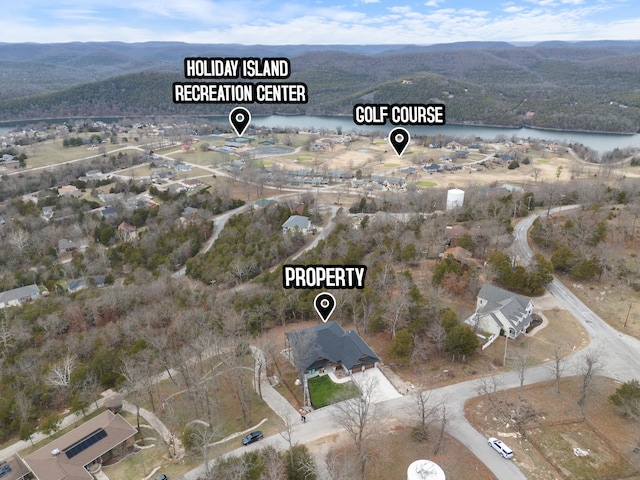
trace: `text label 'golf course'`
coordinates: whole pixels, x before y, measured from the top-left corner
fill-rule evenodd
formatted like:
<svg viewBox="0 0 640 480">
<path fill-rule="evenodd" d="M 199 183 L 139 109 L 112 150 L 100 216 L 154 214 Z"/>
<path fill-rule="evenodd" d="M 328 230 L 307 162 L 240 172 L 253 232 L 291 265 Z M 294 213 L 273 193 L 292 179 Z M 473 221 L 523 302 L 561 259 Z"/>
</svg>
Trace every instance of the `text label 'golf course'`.
<svg viewBox="0 0 640 480">
<path fill-rule="evenodd" d="M 356 125 L 385 125 L 388 119 L 392 125 L 445 125 L 445 104 L 395 104 L 391 105 L 387 104 L 356 104 L 353 109 L 353 120 Z"/>
<path fill-rule="evenodd" d="M 330 289 L 363 289 L 367 267 L 360 265 L 339 266 L 333 265 L 314 265 L 310 266 L 296 265 L 283 265 L 283 284 L 284 288 L 309 289 L 321 288 Z"/>
<path fill-rule="evenodd" d="M 299 82 L 187 82 L 175 82 L 173 86 L 173 103 L 247 103 L 270 104 L 302 104 L 308 102 L 308 93 L 306 84 Z M 237 79 L 241 78 L 254 80 L 259 79 L 285 79 L 289 77 L 291 72 L 290 60 L 284 58 L 184 58 L 184 76 L 189 79 Z"/>
</svg>

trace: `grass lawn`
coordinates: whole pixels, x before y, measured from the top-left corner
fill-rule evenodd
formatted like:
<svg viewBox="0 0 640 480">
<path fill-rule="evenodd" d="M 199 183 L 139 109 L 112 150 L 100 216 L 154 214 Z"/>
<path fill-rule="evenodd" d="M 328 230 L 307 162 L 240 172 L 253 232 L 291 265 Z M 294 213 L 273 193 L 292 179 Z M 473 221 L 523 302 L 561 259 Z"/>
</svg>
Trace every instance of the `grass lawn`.
<svg viewBox="0 0 640 480">
<path fill-rule="evenodd" d="M 384 167 L 389 168 L 396 168 L 401 166 L 401 164 L 397 163 L 386 163 L 385 162 Z"/>
<path fill-rule="evenodd" d="M 312 403 L 315 408 L 321 408 L 335 402 L 333 400 L 338 393 L 346 392 L 344 394 L 350 398 L 357 395 L 358 393 L 357 387 L 351 382 L 340 384 L 334 383 L 327 375 L 315 377 L 309 380 L 309 391 Z"/>
<path fill-rule="evenodd" d="M 438 183 L 437 182 L 427 181 L 419 181 L 415 183 L 421 187 L 433 187 L 438 185 Z"/>
</svg>

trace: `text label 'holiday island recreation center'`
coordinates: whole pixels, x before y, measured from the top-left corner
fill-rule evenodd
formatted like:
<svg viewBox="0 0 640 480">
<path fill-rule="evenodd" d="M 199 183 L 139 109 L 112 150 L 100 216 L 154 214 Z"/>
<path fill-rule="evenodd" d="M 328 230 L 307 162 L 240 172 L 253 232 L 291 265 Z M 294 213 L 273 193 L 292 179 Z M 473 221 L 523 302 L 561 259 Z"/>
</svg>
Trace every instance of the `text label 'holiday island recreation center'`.
<svg viewBox="0 0 640 480">
<path fill-rule="evenodd" d="M 308 103 L 308 94 L 306 84 L 299 82 L 232 82 L 226 83 L 198 82 L 175 82 L 173 86 L 173 103 L 257 103 L 262 104 L 299 103 Z M 254 80 L 285 79 L 289 77 L 291 73 L 290 61 L 286 58 L 219 58 L 184 58 L 184 74 L 186 78 L 209 79 L 236 79 L 241 78 Z"/>
<path fill-rule="evenodd" d="M 317 288 L 336 289 L 363 289 L 367 266 L 348 266 L 322 265 L 305 266 L 299 265 L 283 265 L 283 284 L 284 288 L 311 289 Z"/>
<path fill-rule="evenodd" d="M 392 105 L 386 104 L 356 104 L 353 109 L 353 120 L 356 125 L 383 125 L 389 120 L 391 124 L 398 125 L 445 125 L 445 104 L 396 104 Z"/>
</svg>

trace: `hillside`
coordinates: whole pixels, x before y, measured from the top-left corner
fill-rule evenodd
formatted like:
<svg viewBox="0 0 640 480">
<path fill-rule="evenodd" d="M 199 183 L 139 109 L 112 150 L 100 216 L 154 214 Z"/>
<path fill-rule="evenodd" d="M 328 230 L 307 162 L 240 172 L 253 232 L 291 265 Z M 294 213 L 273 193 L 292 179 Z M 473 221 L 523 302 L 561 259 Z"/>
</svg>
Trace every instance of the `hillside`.
<svg viewBox="0 0 640 480">
<path fill-rule="evenodd" d="M 415 103 L 442 102 L 447 104 L 447 122 L 613 132 L 636 132 L 640 126 L 640 94 L 636 89 L 640 71 L 640 42 L 587 42 L 577 43 L 547 42 L 531 46 L 479 42 L 428 46 L 281 46 L 197 45 L 155 42 L 142 44 L 107 43 L 34 45 L 5 44 L 0 54 L 0 72 L 5 80 L 0 88 L 0 120 L 9 120 L 72 116 L 92 116 L 198 114 L 227 114 L 230 105 L 173 105 L 171 98 L 171 84 L 182 79 L 183 59 L 188 56 L 288 56 L 292 65 L 291 80 L 307 83 L 310 99 L 307 105 L 251 105 L 251 111 L 257 114 L 351 114 L 353 103 Z"/>
</svg>

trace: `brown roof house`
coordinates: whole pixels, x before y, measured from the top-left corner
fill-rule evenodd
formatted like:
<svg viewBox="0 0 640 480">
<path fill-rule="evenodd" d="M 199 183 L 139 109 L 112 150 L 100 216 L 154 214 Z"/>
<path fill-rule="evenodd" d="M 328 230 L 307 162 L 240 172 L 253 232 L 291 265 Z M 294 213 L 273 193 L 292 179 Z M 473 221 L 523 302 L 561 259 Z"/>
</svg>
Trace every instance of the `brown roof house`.
<svg viewBox="0 0 640 480">
<path fill-rule="evenodd" d="M 126 441 L 135 435 L 136 429 L 122 417 L 107 410 L 24 458 L 24 462 L 37 480 L 93 480 L 93 476 L 90 472 L 99 471 L 102 462 L 124 450 Z"/>
</svg>

